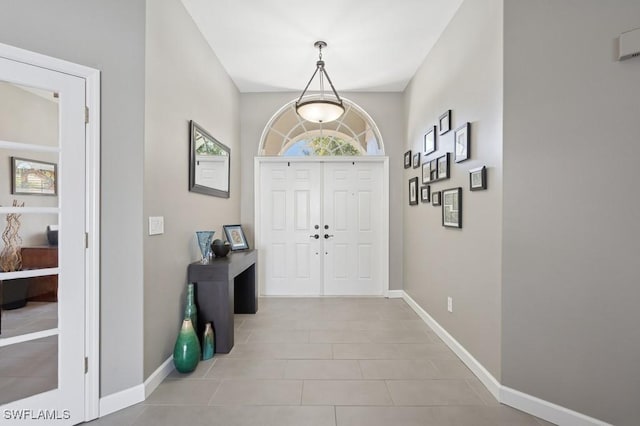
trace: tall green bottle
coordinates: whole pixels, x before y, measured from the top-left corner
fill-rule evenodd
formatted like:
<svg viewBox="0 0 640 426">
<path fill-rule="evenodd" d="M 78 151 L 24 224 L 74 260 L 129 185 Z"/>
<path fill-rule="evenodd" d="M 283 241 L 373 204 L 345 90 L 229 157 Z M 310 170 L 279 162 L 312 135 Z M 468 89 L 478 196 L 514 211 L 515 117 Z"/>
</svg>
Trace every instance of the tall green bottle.
<svg viewBox="0 0 640 426">
<path fill-rule="evenodd" d="M 197 335 L 198 331 L 197 314 L 197 310 L 195 302 L 194 291 L 194 287 L 193 283 L 189 283 L 187 289 L 187 296 L 184 314 L 184 318 L 189 318 Z"/>
</svg>

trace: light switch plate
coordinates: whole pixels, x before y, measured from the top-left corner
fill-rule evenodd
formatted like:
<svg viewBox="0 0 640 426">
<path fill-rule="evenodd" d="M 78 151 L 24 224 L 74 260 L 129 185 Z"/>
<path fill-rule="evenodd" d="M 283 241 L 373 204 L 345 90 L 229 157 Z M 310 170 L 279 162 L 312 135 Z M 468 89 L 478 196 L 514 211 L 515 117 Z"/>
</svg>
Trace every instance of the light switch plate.
<svg viewBox="0 0 640 426">
<path fill-rule="evenodd" d="M 164 217 L 160 216 L 156 216 L 158 217 L 149 217 L 149 235 L 156 235 L 163 234 L 164 232 Z"/>
</svg>

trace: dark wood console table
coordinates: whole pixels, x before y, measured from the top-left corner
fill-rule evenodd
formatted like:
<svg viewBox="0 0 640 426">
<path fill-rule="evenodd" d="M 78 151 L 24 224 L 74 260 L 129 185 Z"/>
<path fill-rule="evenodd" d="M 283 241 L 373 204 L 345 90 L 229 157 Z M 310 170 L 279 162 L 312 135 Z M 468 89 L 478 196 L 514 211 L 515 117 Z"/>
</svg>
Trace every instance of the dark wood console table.
<svg viewBox="0 0 640 426">
<path fill-rule="evenodd" d="M 226 353 L 230 352 L 234 344 L 234 313 L 256 313 L 258 309 L 258 288 L 256 283 L 257 250 L 242 251 L 232 252 L 226 257 L 213 259 L 207 265 L 196 262 L 188 265 L 188 281 L 194 283 L 198 316 L 199 336 L 207 322 L 212 322 L 215 334 L 215 352 Z"/>
</svg>

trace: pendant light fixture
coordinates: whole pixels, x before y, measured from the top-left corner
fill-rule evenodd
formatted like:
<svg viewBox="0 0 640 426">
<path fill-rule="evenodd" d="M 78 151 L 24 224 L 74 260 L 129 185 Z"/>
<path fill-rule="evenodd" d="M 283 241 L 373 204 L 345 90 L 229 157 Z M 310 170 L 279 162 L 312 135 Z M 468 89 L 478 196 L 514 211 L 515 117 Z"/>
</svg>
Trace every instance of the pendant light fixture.
<svg viewBox="0 0 640 426">
<path fill-rule="evenodd" d="M 345 110 L 342 100 L 333 85 L 325 69 L 325 63 L 322 59 L 322 49 L 326 47 L 327 43 L 323 41 L 316 41 L 313 46 L 319 49 L 319 59 L 316 64 L 316 69 L 308 83 L 297 101 L 295 106 L 297 114 L 305 120 L 316 123 L 324 123 L 333 121 L 341 117 Z M 316 75 L 319 74 L 319 83 L 320 91 L 319 95 L 303 101 L 304 96 Z M 326 97 L 324 90 L 324 81 L 325 77 L 333 92 L 333 96 Z"/>
</svg>

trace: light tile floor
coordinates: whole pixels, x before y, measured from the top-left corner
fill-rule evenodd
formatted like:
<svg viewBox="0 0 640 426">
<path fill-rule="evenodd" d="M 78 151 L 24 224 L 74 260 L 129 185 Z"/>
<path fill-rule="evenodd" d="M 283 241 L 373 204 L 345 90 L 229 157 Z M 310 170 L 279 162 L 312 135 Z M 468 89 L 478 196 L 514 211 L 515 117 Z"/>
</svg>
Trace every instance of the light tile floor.
<svg viewBox="0 0 640 426">
<path fill-rule="evenodd" d="M 173 425 L 348 426 L 407 425 L 540 426 L 548 423 L 498 403 L 468 369 L 401 299 L 367 298 L 261 298 L 257 315 L 235 315 L 235 347 L 228 355 L 218 354 L 211 360 L 201 362 L 193 373 L 184 376 L 174 371 L 143 403 L 94 421 L 91 425 Z"/>
</svg>

